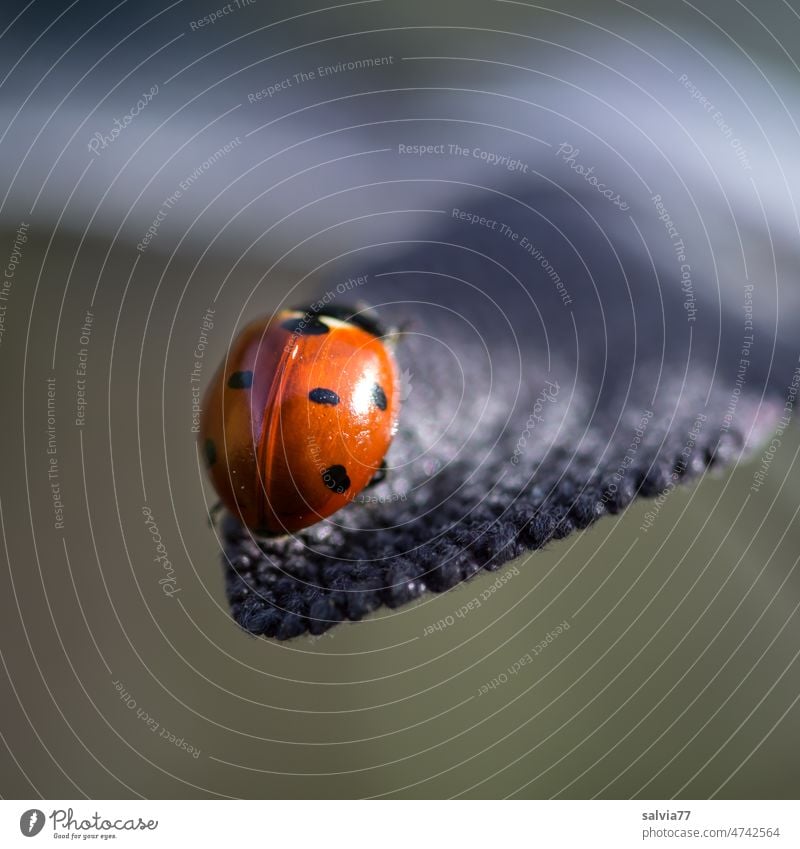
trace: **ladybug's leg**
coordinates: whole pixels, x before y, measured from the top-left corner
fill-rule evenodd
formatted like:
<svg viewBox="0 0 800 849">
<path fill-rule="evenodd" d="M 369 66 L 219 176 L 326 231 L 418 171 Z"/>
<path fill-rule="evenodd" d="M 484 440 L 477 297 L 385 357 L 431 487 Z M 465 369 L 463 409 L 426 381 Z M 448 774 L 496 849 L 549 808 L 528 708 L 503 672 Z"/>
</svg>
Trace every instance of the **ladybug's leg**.
<svg viewBox="0 0 800 849">
<path fill-rule="evenodd" d="M 381 482 L 386 478 L 387 472 L 387 464 L 385 459 L 382 459 L 380 467 L 376 471 L 370 481 L 365 488 L 369 488 Z"/>
<path fill-rule="evenodd" d="M 218 501 L 209 508 L 209 527 L 215 527 L 220 514 L 222 512 L 223 506 L 222 501 Z"/>
</svg>

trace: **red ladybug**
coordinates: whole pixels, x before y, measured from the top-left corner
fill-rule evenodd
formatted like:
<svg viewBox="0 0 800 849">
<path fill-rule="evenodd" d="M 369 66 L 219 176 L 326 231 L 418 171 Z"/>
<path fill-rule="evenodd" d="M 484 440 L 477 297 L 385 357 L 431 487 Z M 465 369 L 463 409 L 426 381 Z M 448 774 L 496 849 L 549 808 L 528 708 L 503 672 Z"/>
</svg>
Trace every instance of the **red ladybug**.
<svg viewBox="0 0 800 849">
<path fill-rule="evenodd" d="M 308 308 L 280 311 L 274 318 L 255 320 L 241 331 L 205 393 L 199 439 L 213 485 L 223 504 L 249 528 L 259 535 L 282 535 L 307 527 L 341 509 L 381 475 L 385 455 L 396 430 L 399 402 L 398 373 L 390 343 L 384 344 L 382 329 L 370 315 L 346 309 L 326 307 L 323 312 Z"/>
</svg>

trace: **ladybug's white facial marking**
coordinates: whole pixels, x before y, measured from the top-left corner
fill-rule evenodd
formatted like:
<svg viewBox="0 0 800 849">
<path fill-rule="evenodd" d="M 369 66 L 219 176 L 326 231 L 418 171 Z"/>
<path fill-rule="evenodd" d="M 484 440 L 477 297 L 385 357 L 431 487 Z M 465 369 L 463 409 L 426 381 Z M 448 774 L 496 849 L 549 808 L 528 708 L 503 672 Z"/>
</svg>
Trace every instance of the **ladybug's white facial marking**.
<svg viewBox="0 0 800 849">
<path fill-rule="evenodd" d="M 350 323 L 330 316 L 294 310 L 284 310 L 279 315 L 279 321 L 284 328 L 297 335 L 319 335 L 324 334 L 332 330 L 348 328 L 354 326 Z"/>
<path fill-rule="evenodd" d="M 355 326 L 352 323 L 328 316 L 324 315 L 318 316 L 319 320 L 333 330 L 346 328 Z"/>
</svg>

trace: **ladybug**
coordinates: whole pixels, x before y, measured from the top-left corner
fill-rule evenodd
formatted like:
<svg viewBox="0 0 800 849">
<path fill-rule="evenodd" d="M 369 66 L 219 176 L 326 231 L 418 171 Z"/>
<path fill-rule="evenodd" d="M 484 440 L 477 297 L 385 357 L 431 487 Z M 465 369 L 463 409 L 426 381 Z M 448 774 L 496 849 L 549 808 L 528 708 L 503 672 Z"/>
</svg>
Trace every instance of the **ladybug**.
<svg viewBox="0 0 800 849">
<path fill-rule="evenodd" d="M 207 389 L 202 407 L 199 440 L 212 483 L 223 504 L 253 532 L 262 536 L 280 536 L 303 529 L 338 511 L 385 474 L 385 456 L 397 428 L 399 405 L 399 378 L 393 352 L 395 336 L 387 335 L 371 313 L 329 306 L 319 309 L 308 307 L 280 311 L 273 317 L 253 321 L 240 332 Z"/>
</svg>

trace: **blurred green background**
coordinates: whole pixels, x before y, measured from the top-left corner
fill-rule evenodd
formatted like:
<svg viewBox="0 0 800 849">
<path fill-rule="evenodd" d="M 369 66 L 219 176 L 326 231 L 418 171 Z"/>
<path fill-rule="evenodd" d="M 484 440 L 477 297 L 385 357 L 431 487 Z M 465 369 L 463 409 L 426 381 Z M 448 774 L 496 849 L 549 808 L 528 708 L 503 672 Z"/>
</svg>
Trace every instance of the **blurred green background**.
<svg viewBox="0 0 800 849">
<path fill-rule="evenodd" d="M 650 529 L 641 530 L 650 501 L 448 593 L 313 637 L 282 643 L 253 638 L 239 630 L 227 614 L 217 542 L 204 514 L 203 480 L 188 427 L 188 404 L 162 426 L 159 402 L 166 316 L 153 315 L 138 388 L 136 375 L 142 304 L 134 296 L 118 315 L 95 320 L 88 361 L 93 387 L 109 385 L 109 405 L 101 392 L 91 396 L 89 425 L 81 434 L 58 423 L 58 441 L 67 534 L 52 534 L 45 462 L 45 377 L 50 372 L 51 339 L 42 334 L 25 357 L 22 327 L 3 341 L 5 396 L 14 414 L 4 416 L 4 480 L 28 481 L 29 491 L 3 492 L 4 556 L 11 559 L 2 594 L 4 684 L 2 793 L 19 797 L 192 797 L 197 795 L 257 797 L 445 796 L 600 797 L 794 797 L 800 784 L 798 687 L 797 460 L 800 438 L 789 429 L 759 493 L 749 491 L 761 458 L 668 496 Z M 160 591 L 155 553 L 141 514 L 141 475 L 151 508 L 177 572 L 180 593 L 171 600 Z M 570 625 L 513 676 L 507 672 L 565 620 Z M 196 321 L 188 320 L 169 343 L 185 355 L 193 342 Z M 140 395 L 144 466 L 140 470 L 136 448 L 137 391 Z M 36 280 L 19 277 L 15 297 L 29 300 Z M 57 268 L 75 245 L 56 243 L 50 261 Z M 78 308 L 63 318 L 74 338 L 81 316 Z M 57 396 L 59 416 L 71 392 L 65 377 Z M 36 312 L 39 321 L 60 307 L 56 297 Z M 188 271 L 179 261 L 171 270 L 176 282 Z M 26 311 L 17 303 L 15 317 L 24 324 Z M 23 408 L 27 441 L 19 440 Z M 510 576 L 494 591 L 497 575 Z"/>
</svg>

